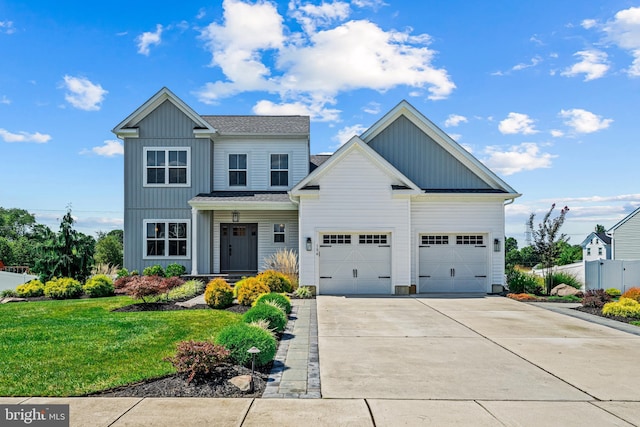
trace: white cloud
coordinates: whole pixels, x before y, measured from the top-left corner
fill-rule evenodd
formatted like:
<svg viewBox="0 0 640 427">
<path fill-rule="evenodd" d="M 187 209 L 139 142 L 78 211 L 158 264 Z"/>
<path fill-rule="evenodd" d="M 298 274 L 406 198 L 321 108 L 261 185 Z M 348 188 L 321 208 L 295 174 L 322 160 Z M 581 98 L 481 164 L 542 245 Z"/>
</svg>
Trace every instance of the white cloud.
<svg viewBox="0 0 640 427">
<path fill-rule="evenodd" d="M 575 53 L 574 56 L 581 58 L 581 61 L 565 69 L 560 75 L 571 77 L 577 76 L 579 74 L 584 73 L 585 75 L 584 81 L 588 81 L 603 77 L 609 69 L 610 67 L 607 60 L 608 55 L 603 51 L 592 49 L 593 50 L 580 51 Z"/>
<path fill-rule="evenodd" d="M 538 56 L 534 56 L 529 63 L 520 63 L 512 67 L 511 71 L 519 71 L 528 68 L 534 67 L 540 63 L 541 61 L 542 63 L 542 58 Z"/>
<path fill-rule="evenodd" d="M 325 103 L 321 102 L 307 101 L 308 102 L 299 101 L 288 103 L 277 104 L 267 100 L 260 100 L 253 108 L 253 113 L 260 115 L 305 115 L 310 116 L 311 120 L 323 122 L 338 121 L 340 110 L 328 108 Z"/>
<path fill-rule="evenodd" d="M 537 34 L 532 35 L 529 40 L 530 41 L 537 44 L 541 46 L 545 44 L 539 39 Z"/>
<path fill-rule="evenodd" d="M 464 123 L 468 122 L 468 120 L 465 116 L 454 114 L 450 114 L 446 120 L 444 124 L 445 127 L 456 127 L 461 123 L 465 122 Z"/>
<path fill-rule="evenodd" d="M 201 19 L 205 17 L 206 15 L 206 9 L 201 7 L 196 15 L 196 19 Z"/>
<path fill-rule="evenodd" d="M 48 143 L 51 139 L 51 135 L 43 134 L 39 132 L 31 133 L 20 131 L 16 133 L 10 132 L 4 129 L 0 128 L 0 136 L 5 142 L 10 143 L 30 142 L 37 143 Z"/>
<path fill-rule="evenodd" d="M 485 149 L 485 153 L 488 157 L 482 160 L 486 166 L 494 170 L 507 176 L 518 172 L 543 168 L 550 168 L 553 158 L 558 157 L 549 153 L 544 153 L 540 151 L 540 147 L 535 143 L 523 143 L 519 145 L 510 147 L 508 151 L 501 151 L 499 147 L 494 146 L 490 146 Z"/>
<path fill-rule="evenodd" d="M 537 133 L 538 131 L 534 129 L 534 120 L 527 115 L 521 113 L 509 112 L 508 117 L 500 122 L 498 128 L 502 134 L 525 134 L 525 135 Z"/>
<path fill-rule="evenodd" d="M 64 85 L 68 92 L 65 95 L 65 99 L 74 107 L 82 110 L 91 111 L 96 111 L 100 109 L 100 105 L 103 101 L 108 91 L 104 90 L 100 84 L 95 84 L 86 78 L 82 77 L 76 77 L 65 75 L 64 78 Z"/>
<path fill-rule="evenodd" d="M 449 133 L 448 136 L 457 142 L 462 138 L 462 136 L 461 134 L 453 133 Z"/>
<path fill-rule="evenodd" d="M 470 153 L 474 153 L 473 146 L 472 146 L 468 144 L 460 144 L 460 146 L 464 148 L 464 149 Z"/>
<path fill-rule="evenodd" d="M 381 109 L 381 104 L 380 104 L 376 102 L 369 102 L 363 109 L 363 111 L 369 114 L 375 115 L 380 113 Z"/>
<path fill-rule="evenodd" d="M 550 133 L 552 137 L 556 138 L 564 136 L 564 132 L 560 130 L 556 129 L 552 129 L 551 131 L 550 129 Z"/>
<path fill-rule="evenodd" d="M 16 31 L 14 26 L 13 21 L 0 21 L 0 33 L 8 34 L 8 35 L 12 34 Z"/>
<path fill-rule="evenodd" d="M 363 8 L 367 7 L 376 10 L 381 7 L 388 5 L 382 0 L 351 0 L 352 4 L 358 7 Z"/>
<path fill-rule="evenodd" d="M 369 89 L 383 92 L 398 86 L 406 86 L 412 91 L 434 100 L 447 98 L 455 87 L 446 70 L 431 65 L 436 52 L 429 48 L 430 38 L 427 34 L 413 34 L 411 29 L 404 31 L 384 30 L 372 22 L 362 20 L 340 21 L 348 18 L 349 4 L 344 2 L 324 3 L 318 6 L 294 1 L 289 3 L 289 14 L 299 20 L 304 17 L 303 32 L 296 32 L 283 24 L 284 20 L 273 3 L 263 0 L 251 4 L 238 0 L 225 0 L 223 4 L 224 12 L 222 23 L 211 23 L 200 34 L 212 56 L 211 65 L 221 69 L 227 79 L 207 83 L 196 92 L 200 102 L 215 103 L 223 98 L 248 91 L 267 92 L 279 97 L 279 101 L 264 101 L 259 108 L 278 106 L 304 104 L 316 112 L 316 116 L 328 120 L 327 111 L 334 111 L 323 104 L 335 104 L 337 95 L 342 92 L 360 89 Z M 381 5 L 381 2 L 365 2 L 367 6 Z M 362 1 L 358 6 L 365 6 Z"/>
<path fill-rule="evenodd" d="M 0 104 L 10 105 L 11 104 L 11 100 L 5 96 L 4 94 L 0 100 Z"/>
<path fill-rule="evenodd" d="M 564 123 L 573 128 L 576 133 L 591 133 L 608 128 L 613 121 L 613 119 L 603 119 L 602 117 L 583 109 L 571 109 L 569 110 L 561 110 L 559 116 L 566 119 Z"/>
<path fill-rule="evenodd" d="M 84 150 L 79 153 L 82 154 L 90 154 L 92 153 L 101 156 L 108 157 L 112 157 L 124 154 L 124 148 L 122 142 L 117 140 L 106 140 L 102 146 L 98 146 L 94 147 L 90 150 Z"/>
<path fill-rule="evenodd" d="M 612 42 L 622 49 L 627 50 L 634 59 L 631 65 L 627 70 L 628 74 L 633 77 L 640 77 L 640 7 L 631 7 L 627 9 L 619 11 L 613 16 L 615 17 L 602 26 L 602 30 L 607 34 L 608 41 Z"/>
<path fill-rule="evenodd" d="M 161 24 L 156 24 L 156 32 L 144 32 L 136 38 L 137 43 L 138 47 L 138 53 L 147 56 L 150 54 L 150 46 L 153 45 L 158 46 L 161 42 L 161 38 L 163 27 Z"/>
<path fill-rule="evenodd" d="M 347 126 L 338 131 L 336 135 L 331 138 L 340 144 L 338 145 L 341 146 L 347 142 L 352 138 L 360 135 L 367 130 L 367 127 L 360 124 L 355 124 L 357 125 Z"/>
<path fill-rule="evenodd" d="M 597 25 L 597 21 L 593 19 L 585 19 L 581 22 L 581 26 L 586 29 L 589 29 L 594 27 Z"/>
</svg>

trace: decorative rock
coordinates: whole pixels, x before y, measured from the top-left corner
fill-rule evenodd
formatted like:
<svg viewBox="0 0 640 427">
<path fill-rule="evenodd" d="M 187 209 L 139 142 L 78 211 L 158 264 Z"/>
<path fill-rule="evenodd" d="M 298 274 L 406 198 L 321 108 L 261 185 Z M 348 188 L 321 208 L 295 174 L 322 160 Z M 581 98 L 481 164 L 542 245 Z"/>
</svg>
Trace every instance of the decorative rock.
<svg viewBox="0 0 640 427">
<path fill-rule="evenodd" d="M 573 287 L 566 284 L 559 284 L 551 290 L 551 295 L 554 296 L 561 296 L 576 295 L 581 293 L 581 291 Z"/>
<path fill-rule="evenodd" d="M 252 378 L 251 375 L 241 375 L 232 378 L 228 380 L 229 382 L 239 388 L 242 392 L 250 391 L 251 387 Z"/>
<path fill-rule="evenodd" d="M 24 298 L 12 297 L 6 297 L 4 298 L 0 298 L 0 304 L 2 304 L 14 302 L 25 302 L 28 300 Z"/>
</svg>

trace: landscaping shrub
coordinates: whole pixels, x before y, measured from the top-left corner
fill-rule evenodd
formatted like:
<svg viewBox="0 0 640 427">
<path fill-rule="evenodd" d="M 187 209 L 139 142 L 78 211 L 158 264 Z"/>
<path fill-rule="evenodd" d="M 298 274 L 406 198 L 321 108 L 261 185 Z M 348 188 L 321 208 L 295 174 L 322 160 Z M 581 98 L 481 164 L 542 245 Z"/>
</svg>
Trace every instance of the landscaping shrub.
<svg viewBox="0 0 640 427">
<path fill-rule="evenodd" d="M 116 274 L 116 279 L 118 279 L 122 277 L 125 277 L 130 275 L 129 271 L 125 268 L 122 268 L 118 270 Z"/>
<path fill-rule="evenodd" d="M 266 270 L 274 270 L 283 274 L 289 279 L 293 289 L 297 289 L 298 285 L 299 271 L 298 256 L 296 251 L 289 249 L 280 249 L 263 260 L 263 268 Z"/>
<path fill-rule="evenodd" d="M 246 366 L 251 366 L 252 355 L 247 352 L 253 346 L 261 350 L 256 356 L 256 365 L 261 366 L 267 364 L 274 358 L 277 347 L 277 342 L 273 335 L 260 327 L 240 322 L 226 327 L 222 329 L 215 339 L 215 343 L 221 345 L 230 351 L 230 358 L 237 363 Z"/>
<path fill-rule="evenodd" d="M 575 276 L 565 272 L 556 272 L 552 274 L 552 288 L 560 284 L 565 284 L 573 287 L 577 289 L 581 289 L 583 285 L 579 281 Z"/>
<path fill-rule="evenodd" d="M 219 278 L 215 278 L 208 283 L 205 290 L 204 295 L 205 302 L 212 308 L 217 309 L 223 309 L 232 305 L 234 297 L 233 294 L 233 290 L 226 280 Z"/>
<path fill-rule="evenodd" d="M 306 286 L 302 286 L 297 288 L 294 292 L 294 296 L 301 299 L 309 299 L 313 297 L 313 294 L 310 287 Z"/>
<path fill-rule="evenodd" d="M 621 297 L 633 299 L 634 300 L 640 302 L 640 287 L 632 287 L 622 294 Z"/>
<path fill-rule="evenodd" d="M 597 308 L 601 308 L 607 303 L 611 300 L 611 296 L 604 290 L 600 289 L 596 289 L 587 291 L 582 301 L 582 305 L 585 307 Z"/>
<path fill-rule="evenodd" d="M 114 294 L 114 287 L 112 279 L 106 275 L 95 275 L 88 280 L 83 287 L 84 293 L 91 297 L 104 297 L 109 296 Z"/>
<path fill-rule="evenodd" d="M 1 292 L 0 293 L 0 297 L 3 298 L 14 297 L 18 297 L 18 293 L 14 290 L 10 289 L 6 289 Z"/>
<path fill-rule="evenodd" d="M 170 264 L 166 267 L 165 274 L 166 277 L 178 277 L 184 275 L 186 271 L 186 268 L 182 265 L 175 263 L 171 264 Z"/>
<path fill-rule="evenodd" d="M 250 277 L 242 280 L 243 282 L 237 291 L 237 298 L 239 303 L 246 306 L 251 306 L 254 301 L 256 300 L 259 295 L 270 292 L 270 288 L 266 284 L 254 277 Z"/>
<path fill-rule="evenodd" d="M 16 287 L 16 292 L 18 296 L 23 298 L 34 297 L 39 297 L 44 295 L 44 285 L 39 279 L 35 279 L 23 284 Z"/>
<path fill-rule="evenodd" d="M 143 275 L 146 276 L 157 276 L 164 277 L 165 273 L 163 267 L 160 265 L 153 265 L 155 266 L 150 266 L 143 269 Z"/>
<path fill-rule="evenodd" d="M 192 298 L 202 293 L 205 289 L 205 285 L 202 281 L 195 279 L 187 281 L 182 285 L 170 290 L 167 294 L 167 300 L 172 301 L 184 300 Z"/>
<path fill-rule="evenodd" d="M 280 332 L 284 331 L 287 323 L 287 317 L 283 310 L 267 303 L 263 303 L 253 307 L 244 314 L 242 319 L 245 323 L 249 323 L 260 320 L 266 320 L 268 323 L 268 328 Z"/>
<path fill-rule="evenodd" d="M 69 299 L 78 297 L 84 292 L 80 282 L 72 278 L 61 278 L 59 279 L 54 279 L 46 283 L 44 289 L 44 295 L 54 299 Z"/>
<path fill-rule="evenodd" d="M 512 269 L 507 272 L 507 281 L 509 292 L 517 294 L 526 293 L 539 295 L 542 293 L 544 281 L 542 278 L 514 269 Z"/>
<path fill-rule="evenodd" d="M 613 298 L 619 297 L 621 296 L 621 292 L 619 289 L 615 288 L 609 288 L 605 290 L 606 293 Z"/>
<path fill-rule="evenodd" d="M 615 302 L 610 302 L 604 305 L 601 312 L 605 315 L 614 316 L 618 316 L 630 318 L 636 318 L 640 319 L 640 303 L 634 299 L 623 297 L 621 297 L 619 301 Z"/>
<path fill-rule="evenodd" d="M 535 301 L 537 300 L 536 296 L 530 294 L 524 293 L 520 293 L 518 294 L 514 293 L 510 293 L 506 295 L 509 298 L 520 301 Z"/>
<path fill-rule="evenodd" d="M 286 295 L 273 292 L 261 295 L 255 300 L 253 304 L 254 306 L 265 303 L 271 301 L 276 303 L 283 308 L 284 312 L 287 314 L 291 313 L 291 304 L 290 300 Z"/>
<path fill-rule="evenodd" d="M 176 355 L 165 359 L 173 364 L 178 372 L 188 374 L 188 378 L 187 382 L 190 383 L 195 377 L 210 374 L 214 369 L 227 361 L 230 355 L 230 351 L 223 347 L 223 346 L 204 341 L 200 342 L 191 340 L 178 343 Z"/>
<path fill-rule="evenodd" d="M 263 283 L 273 292 L 281 293 L 288 292 L 292 292 L 293 290 L 290 280 L 283 274 L 273 270 L 266 270 L 257 275 L 257 279 Z"/>
<path fill-rule="evenodd" d="M 176 277 L 168 278 L 163 278 L 155 275 L 151 276 L 142 275 L 144 276 L 131 276 L 118 279 L 115 283 L 116 294 L 125 294 L 135 299 L 140 299 L 146 303 L 148 298 L 157 297 L 168 292 L 173 288 L 183 285 L 184 281 Z"/>
</svg>

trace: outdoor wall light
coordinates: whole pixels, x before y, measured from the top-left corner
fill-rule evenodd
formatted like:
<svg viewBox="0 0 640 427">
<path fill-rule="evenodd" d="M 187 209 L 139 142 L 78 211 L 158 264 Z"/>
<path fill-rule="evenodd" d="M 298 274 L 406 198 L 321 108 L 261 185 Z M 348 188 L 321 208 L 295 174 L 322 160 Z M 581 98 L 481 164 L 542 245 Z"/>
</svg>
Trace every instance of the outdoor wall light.
<svg viewBox="0 0 640 427">
<path fill-rule="evenodd" d="M 500 252 L 501 249 L 500 240 L 496 238 L 493 243 L 493 248 L 494 252 Z"/>
<path fill-rule="evenodd" d="M 307 251 L 311 251 L 312 249 L 312 241 L 311 237 L 307 237 L 306 240 L 306 249 Z"/>
<path fill-rule="evenodd" d="M 239 212 L 237 211 L 233 211 L 232 214 L 232 222 L 236 223 L 239 222 Z"/>
</svg>

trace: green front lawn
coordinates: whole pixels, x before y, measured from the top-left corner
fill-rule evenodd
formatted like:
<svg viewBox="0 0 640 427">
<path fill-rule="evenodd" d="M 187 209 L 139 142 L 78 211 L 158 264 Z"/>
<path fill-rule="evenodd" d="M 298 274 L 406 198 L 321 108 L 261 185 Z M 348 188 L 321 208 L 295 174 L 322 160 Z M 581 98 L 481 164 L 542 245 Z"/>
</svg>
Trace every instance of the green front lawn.
<svg viewBox="0 0 640 427">
<path fill-rule="evenodd" d="M 133 303 L 129 297 L 57 301 L 49 301 L 5 304 L 0 306 L 0 396 L 76 396 L 175 372 L 173 366 L 161 359 L 174 354 L 176 342 L 192 339 L 200 340 L 213 338 L 224 326 L 241 321 L 239 314 L 218 310 L 193 310 L 145 312 L 111 312 L 112 309 Z"/>
</svg>

